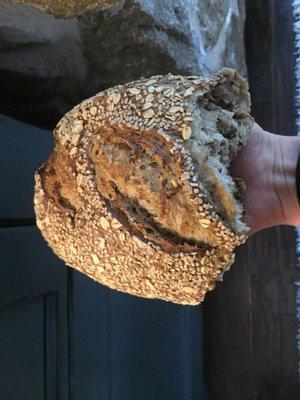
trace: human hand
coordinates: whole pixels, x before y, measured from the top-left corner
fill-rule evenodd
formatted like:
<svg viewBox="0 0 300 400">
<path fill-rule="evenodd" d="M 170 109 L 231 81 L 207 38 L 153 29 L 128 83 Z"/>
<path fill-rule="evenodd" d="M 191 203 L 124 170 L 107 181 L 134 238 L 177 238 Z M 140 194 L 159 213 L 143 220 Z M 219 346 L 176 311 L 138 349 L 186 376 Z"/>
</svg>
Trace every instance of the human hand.
<svg viewBox="0 0 300 400">
<path fill-rule="evenodd" d="M 246 186 L 246 191 L 244 200 L 245 208 L 245 221 L 251 229 L 248 235 L 251 235 L 263 229 L 278 225 L 291 225 L 295 226 L 300 225 L 300 210 L 297 197 L 295 179 L 296 166 L 299 153 L 300 153 L 300 137 L 292 136 L 277 135 L 263 130 L 257 123 L 254 123 L 248 140 L 231 164 L 229 169 L 232 176 L 234 176 L 244 179 Z"/>
</svg>

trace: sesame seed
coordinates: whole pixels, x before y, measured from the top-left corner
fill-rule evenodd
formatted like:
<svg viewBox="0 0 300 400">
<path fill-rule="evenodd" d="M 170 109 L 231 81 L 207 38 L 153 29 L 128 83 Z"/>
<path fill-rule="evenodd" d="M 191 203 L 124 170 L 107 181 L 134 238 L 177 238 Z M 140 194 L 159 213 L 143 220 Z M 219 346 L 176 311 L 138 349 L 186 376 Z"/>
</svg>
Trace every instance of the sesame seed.
<svg viewBox="0 0 300 400">
<path fill-rule="evenodd" d="M 105 249 L 106 247 L 106 242 L 104 238 L 100 238 L 99 242 L 99 246 L 101 249 Z"/>
<path fill-rule="evenodd" d="M 191 136 L 192 131 L 190 127 L 186 125 L 183 125 L 182 128 L 182 136 L 184 140 L 188 140 Z"/>
<path fill-rule="evenodd" d="M 114 103 L 112 102 L 107 105 L 107 110 L 111 112 L 114 110 Z"/>
<path fill-rule="evenodd" d="M 185 91 L 184 96 L 185 97 L 191 96 L 194 92 L 194 88 L 192 87 L 189 88 Z"/>
<path fill-rule="evenodd" d="M 200 78 L 195 80 L 192 82 L 196 85 L 201 84 L 203 81 L 204 80 Z"/>
<path fill-rule="evenodd" d="M 71 145 L 77 145 L 78 141 L 80 137 L 80 134 L 78 133 L 76 133 L 72 135 L 71 141 Z"/>
<path fill-rule="evenodd" d="M 163 86 L 159 86 L 154 88 L 155 92 L 159 93 L 163 91 L 164 89 L 164 87 Z M 148 90 L 149 92 L 149 89 Z"/>
<path fill-rule="evenodd" d="M 91 253 L 91 257 L 94 264 L 98 264 L 100 261 L 97 255 L 93 253 Z"/>
<path fill-rule="evenodd" d="M 170 88 L 164 92 L 164 95 L 167 97 L 171 97 L 173 94 L 174 96 L 175 90 L 174 88 Z"/>
<path fill-rule="evenodd" d="M 177 112 L 179 108 L 177 107 L 173 107 L 175 106 L 171 107 L 170 107 L 168 111 L 168 113 L 172 114 L 177 113 Z"/>
<path fill-rule="evenodd" d="M 155 91 L 155 87 L 153 86 L 149 86 L 147 90 L 148 90 L 149 93 L 153 93 Z"/>
<path fill-rule="evenodd" d="M 153 109 L 148 109 L 142 112 L 142 114 L 143 118 L 145 119 L 149 119 L 154 116 L 154 112 Z"/>
<path fill-rule="evenodd" d="M 187 171 L 185 172 L 181 175 L 181 180 L 183 181 L 187 181 L 190 177 L 190 175 Z"/>
<path fill-rule="evenodd" d="M 156 83 L 156 79 L 153 79 L 149 80 L 146 82 L 145 83 L 146 86 L 150 86 Z"/>
<path fill-rule="evenodd" d="M 192 122 L 194 120 L 193 117 L 187 116 L 183 118 L 183 121 L 188 122 Z"/>
<path fill-rule="evenodd" d="M 207 228 L 210 226 L 211 222 L 210 220 L 206 218 L 203 218 L 199 220 L 199 224 L 200 223 L 202 227 Z"/>
<path fill-rule="evenodd" d="M 116 105 L 120 102 L 121 98 L 121 95 L 118 93 L 114 93 L 112 97 L 112 100 L 115 105 Z"/>
<path fill-rule="evenodd" d="M 145 103 L 142 107 L 142 110 L 146 110 L 152 107 L 154 105 L 150 102 Z"/>
<path fill-rule="evenodd" d="M 187 286 L 186 286 L 181 289 L 187 293 L 193 294 L 195 291 L 195 289 L 191 287 Z"/>
<path fill-rule="evenodd" d="M 145 279 L 145 282 L 151 290 L 155 290 L 155 286 L 153 284 L 150 279 Z"/>
<path fill-rule="evenodd" d="M 121 227 L 122 225 L 118 220 L 114 218 L 111 222 L 111 227 L 115 229 L 117 229 Z"/>
<path fill-rule="evenodd" d="M 110 224 L 109 222 L 105 217 L 101 216 L 100 219 L 100 223 L 101 227 L 105 230 L 108 230 L 110 228 Z"/>
<path fill-rule="evenodd" d="M 89 111 L 91 115 L 95 116 L 97 112 L 97 108 L 95 107 L 91 107 Z"/>
<path fill-rule="evenodd" d="M 128 91 L 132 94 L 136 95 L 140 94 L 140 90 L 139 90 L 135 88 L 129 88 Z"/>
<path fill-rule="evenodd" d="M 214 289 L 216 285 L 217 284 L 213 281 L 209 281 L 211 282 L 208 282 L 207 287 L 208 290 L 210 291 Z"/>
<path fill-rule="evenodd" d="M 78 151 L 77 147 L 73 147 L 70 152 L 69 154 L 72 156 L 76 155 L 77 151 Z"/>
</svg>

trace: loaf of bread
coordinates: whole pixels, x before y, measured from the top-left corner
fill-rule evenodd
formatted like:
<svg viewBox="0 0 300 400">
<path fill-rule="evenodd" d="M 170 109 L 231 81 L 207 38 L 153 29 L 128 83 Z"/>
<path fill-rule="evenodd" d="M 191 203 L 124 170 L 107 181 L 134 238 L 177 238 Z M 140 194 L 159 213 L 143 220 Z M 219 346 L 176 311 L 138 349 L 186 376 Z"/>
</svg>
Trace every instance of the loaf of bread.
<svg viewBox="0 0 300 400">
<path fill-rule="evenodd" d="M 155 76 L 110 88 L 78 104 L 60 120 L 54 132 L 56 147 L 49 159 L 35 174 L 35 208 L 38 227 L 55 253 L 69 265 L 110 288 L 147 298 L 154 298 L 189 305 L 196 305 L 203 301 L 206 292 L 213 289 L 234 261 L 234 248 L 246 241 L 249 229 L 243 221 L 244 209 L 242 200 L 245 186 L 242 180 L 230 176 L 228 170 L 231 161 L 246 142 L 253 122 L 250 112 L 250 99 L 247 82 L 234 69 L 224 68 L 211 77 L 186 76 Z"/>
</svg>

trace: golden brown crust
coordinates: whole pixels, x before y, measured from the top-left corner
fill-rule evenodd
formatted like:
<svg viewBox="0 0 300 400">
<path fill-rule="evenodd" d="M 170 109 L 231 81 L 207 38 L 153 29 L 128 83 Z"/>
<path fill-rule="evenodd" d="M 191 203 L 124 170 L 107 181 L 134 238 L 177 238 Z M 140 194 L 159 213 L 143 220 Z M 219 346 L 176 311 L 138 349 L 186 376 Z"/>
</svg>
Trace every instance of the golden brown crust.
<svg viewBox="0 0 300 400">
<path fill-rule="evenodd" d="M 157 298 L 182 304 L 196 305 L 203 300 L 206 292 L 213 289 L 216 280 L 222 280 L 223 273 L 229 268 L 234 259 L 234 247 L 246 241 L 246 235 L 234 233 L 224 219 L 235 219 L 236 210 L 233 195 L 215 176 L 215 195 L 222 203 L 224 215 L 216 214 L 210 195 L 202 184 L 185 144 L 194 132 L 193 118 L 194 112 L 190 98 L 196 92 L 202 94 L 221 84 L 228 75 L 247 93 L 247 84 L 233 70 L 225 69 L 212 78 L 160 76 L 134 82 L 107 90 L 81 103 L 67 114 L 59 123 L 55 131 L 56 148 L 52 155 L 36 174 L 35 205 L 38 226 L 55 253 L 69 265 L 81 271 L 97 281 L 115 289 L 148 298 Z M 249 110 L 251 100 L 246 96 L 244 108 Z"/>
</svg>

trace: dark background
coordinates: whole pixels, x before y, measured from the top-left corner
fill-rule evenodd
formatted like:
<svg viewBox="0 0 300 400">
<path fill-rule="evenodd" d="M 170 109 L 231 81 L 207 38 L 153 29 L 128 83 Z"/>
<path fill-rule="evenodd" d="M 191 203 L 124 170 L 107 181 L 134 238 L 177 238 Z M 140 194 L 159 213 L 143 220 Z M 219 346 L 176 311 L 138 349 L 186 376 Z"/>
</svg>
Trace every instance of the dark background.
<svg viewBox="0 0 300 400">
<path fill-rule="evenodd" d="M 292 227 L 282 226 L 259 232 L 237 251 L 236 261 L 230 271 L 225 274 L 222 286 L 207 295 L 204 305 L 204 330 L 205 378 L 211 400 L 246 400 L 250 399 L 269 400 L 283 399 L 295 400 L 300 398 L 300 385 L 298 381 L 299 357 L 297 349 L 296 288 L 294 282 L 299 279 L 295 250 L 295 231 Z M 295 91 L 295 66 L 292 0 L 248 0 L 246 10 L 245 41 L 247 63 L 252 104 L 252 114 L 258 123 L 266 130 L 280 134 L 296 134 L 295 120 L 296 114 L 294 101 Z"/>
</svg>

